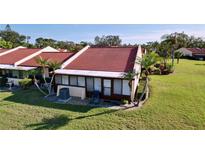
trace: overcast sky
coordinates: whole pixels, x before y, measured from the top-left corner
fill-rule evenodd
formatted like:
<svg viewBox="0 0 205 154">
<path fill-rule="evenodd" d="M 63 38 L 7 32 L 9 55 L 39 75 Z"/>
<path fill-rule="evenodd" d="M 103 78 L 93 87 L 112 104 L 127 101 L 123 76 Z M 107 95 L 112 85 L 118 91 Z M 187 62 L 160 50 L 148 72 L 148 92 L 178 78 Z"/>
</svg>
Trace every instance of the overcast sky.
<svg viewBox="0 0 205 154">
<path fill-rule="evenodd" d="M 78 25 L 72 24 L 74 25 L 68 24 L 69 25 L 61 24 L 52 24 L 48 25 L 34 24 L 31 25 L 27 24 L 12 25 L 11 23 L 11 28 L 16 31 L 22 34 L 26 35 L 31 36 L 31 42 L 34 42 L 36 38 L 40 37 L 51 38 L 58 40 L 64 40 L 78 42 L 82 41 L 86 41 L 93 42 L 95 36 L 110 35 L 119 35 L 123 42 L 124 43 L 132 43 L 130 44 L 140 43 L 140 44 L 155 40 L 160 41 L 160 37 L 164 34 L 175 32 L 181 32 L 183 31 L 188 34 L 201 37 L 205 37 L 205 25 L 195 25 L 191 24 L 187 25 L 178 25 L 174 24 L 170 25 L 159 25 L 155 24 L 153 25 L 149 24 L 145 25 L 141 24 L 136 25 L 132 24 L 120 25 L 119 24 L 113 25 L 107 25 L 109 24 L 101 25 L 94 25 L 96 24 L 88 25 Z M 0 24 L 0 28 L 1 30 L 5 28 L 5 25 Z"/>
</svg>

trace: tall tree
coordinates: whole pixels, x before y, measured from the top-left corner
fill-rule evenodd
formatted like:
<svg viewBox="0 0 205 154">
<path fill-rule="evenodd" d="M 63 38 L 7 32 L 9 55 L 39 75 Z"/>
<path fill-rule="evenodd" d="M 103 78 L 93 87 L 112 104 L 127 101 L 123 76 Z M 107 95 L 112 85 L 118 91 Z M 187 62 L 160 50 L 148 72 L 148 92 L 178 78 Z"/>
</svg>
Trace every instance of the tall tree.
<svg viewBox="0 0 205 154">
<path fill-rule="evenodd" d="M 95 41 L 95 45 L 98 46 L 102 47 L 109 46 L 109 47 L 114 46 L 120 46 L 122 41 L 119 36 L 111 35 L 104 36 L 104 34 L 102 37 L 96 36 L 94 40 Z"/>
<path fill-rule="evenodd" d="M 11 31 L 11 28 L 9 24 L 7 24 L 5 28 L 5 31 Z"/>
<path fill-rule="evenodd" d="M 39 48 L 43 48 L 49 46 L 56 48 L 56 45 L 57 41 L 53 39 L 49 38 L 45 38 L 39 37 L 41 38 L 37 38 L 36 41 L 35 45 Z"/>
<path fill-rule="evenodd" d="M 0 38 L 1 38 L 7 42 L 10 42 L 12 45 L 12 47 L 16 47 L 24 44 L 26 40 L 26 36 L 22 35 L 19 34 L 19 33 L 12 30 L 11 29 L 9 25 L 7 25 L 5 29 L 6 30 L 1 30 L 0 33 Z"/>
<path fill-rule="evenodd" d="M 0 48 L 4 48 L 7 49 L 12 48 L 12 43 L 8 42 L 4 41 L 6 40 L 0 39 Z"/>
</svg>

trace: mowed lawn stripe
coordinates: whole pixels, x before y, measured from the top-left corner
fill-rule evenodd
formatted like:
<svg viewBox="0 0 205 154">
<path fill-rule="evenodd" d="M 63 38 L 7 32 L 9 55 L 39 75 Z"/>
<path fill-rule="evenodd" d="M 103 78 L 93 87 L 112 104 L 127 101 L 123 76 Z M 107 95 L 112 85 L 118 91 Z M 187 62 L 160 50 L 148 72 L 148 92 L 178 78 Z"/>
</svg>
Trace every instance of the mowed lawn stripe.
<svg viewBox="0 0 205 154">
<path fill-rule="evenodd" d="M 150 75 L 150 85 L 151 95 L 149 99 L 142 108 L 130 111 L 125 111 L 121 110 L 119 111 L 102 108 L 93 108 L 86 106 L 64 105 L 52 103 L 45 101 L 40 93 L 36 90 L 24 90 L 13 93 L 7 92 L 0 92 L 0 129 L 86 129 L 84 130 L 91 129 L 205 129 L 205 61 L 188 60 L 184 60 L 180 60 L 180 64 L 175 64 L 175 73 L 168 75 Z"/>
</svg>

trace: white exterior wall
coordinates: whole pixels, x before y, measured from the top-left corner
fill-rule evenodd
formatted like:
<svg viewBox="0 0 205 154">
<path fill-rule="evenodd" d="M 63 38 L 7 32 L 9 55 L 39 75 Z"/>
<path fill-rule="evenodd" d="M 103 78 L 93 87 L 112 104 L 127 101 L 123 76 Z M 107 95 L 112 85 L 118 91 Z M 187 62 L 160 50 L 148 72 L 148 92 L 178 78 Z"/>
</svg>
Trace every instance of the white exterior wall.
<svg viewBox="0 0 205 154">
<path fill-rule="evenodd" d="M 59 96 L 59 92 L 61 88 L 69 88 L 69 90 L 70 96 L 79 97 L 81 97 L 81 99 L 85 99 L 86 97 L 86 92 L 85 88 L 81 87 L 66 86 L 62 85 L 58 85 L 57 92 L 57 96 Z"/>
<path fill-rule="evenodd" d="M 19 86 L 19 81 L 23 80 L 22 79 L 14 78 L 8 78 L 8 82 L 13 82 L 15 84 L 13 85 Z"/>
<path fill-rule="evenodd" d="M 137 73 L 139 75 L 136 75 L 132 83 L 131 96 L 131 101 L 134 101 L 135 95 L 135 93 L 137 89 L 139 82 L 140 75 L 141 71 L 141 65 L 137 63 L 138 59 L 141 59 L 142 58 L 142 54 L 141 47 L 139 44 L 137 54 L 136 56 L 135 63 L 134 67 L 133 72 Z"/>
</svg>

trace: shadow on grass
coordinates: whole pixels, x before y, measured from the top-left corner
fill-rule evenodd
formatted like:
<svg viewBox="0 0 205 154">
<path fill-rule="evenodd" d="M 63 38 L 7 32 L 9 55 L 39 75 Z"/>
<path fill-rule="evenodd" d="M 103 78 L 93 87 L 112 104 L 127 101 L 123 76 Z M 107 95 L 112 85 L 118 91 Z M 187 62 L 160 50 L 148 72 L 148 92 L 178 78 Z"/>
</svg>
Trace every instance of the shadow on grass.
<svg viewBox="0 0 205 154">
<path fill-rule="evenodd" d="M 196 64 L 194 65 L 205 66 L 205 64 Z"/>
<path fill-rule="evenodd" d="M 99 116 L 105 114 L 109 114 L 119 111 L 117 110 L 109 110 L 107 111 L 106 111 L 94 114 L 89 115 L 81 116 L 74 118 L 71 119 L 64 115 L 62 115 L 55 117 L 48 119 L 50 118 L 45 118 L 41 121 L 43 122 L 27 125 L 26 126 L 27 128 L 37 130 L 48 130 L 46 129 L 54 130 L 61 127 L 66 125 L 71 121 L 80 120 L 86 118 L 94 117 Z"/>
<path fill-rule="evenodd" d="M 28 128 L 30 128 L 36 130 L 41 130 L 52 129 L 56 129 L 65 125 L 69 122 L 69 120 L 67 116 L 61 115 L 60 116 L 51 118 L 50 119 L 48 118 L 44 118 L 41 123 L 32 124 L 25 126 Z"/>
<path fill-rule="evenodd" d="M 43 95 L 37 90 L 30 89 L 28 90 L 21 90 L 13 92 L 11 96 L 5 98 L 2 100 L 13 102 L 15 103 L 26 104 L 34 106 L 38 106 L 50 108 L 56 109 L 67 110 L 75 112 L 80 112 L 84 113 L 87 112 L 93 108 L 94 107 L 87 106 L 64 104 L 60 104 L 52 102 L 50 102 L 43 98 Z"/>
</svg>

